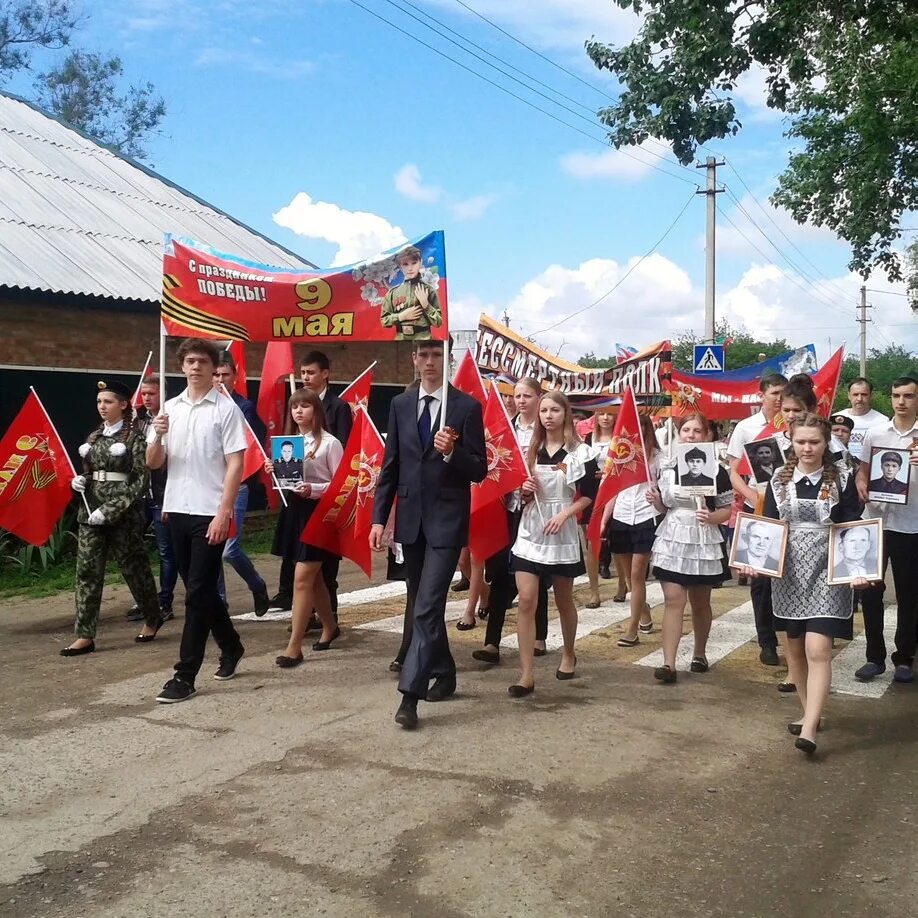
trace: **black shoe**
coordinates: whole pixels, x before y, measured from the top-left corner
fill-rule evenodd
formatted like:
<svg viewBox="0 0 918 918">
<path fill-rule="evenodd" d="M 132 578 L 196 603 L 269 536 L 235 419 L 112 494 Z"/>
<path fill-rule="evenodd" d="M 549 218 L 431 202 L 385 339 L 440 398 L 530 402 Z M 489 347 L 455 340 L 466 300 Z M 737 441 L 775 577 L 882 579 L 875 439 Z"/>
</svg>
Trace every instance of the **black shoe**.
<svg viewBox="0 0 918 918">
<path fill-rule="evenodd" d="M 787 728 L 789 733 L 794 736 L 800 736 L 802 729 L 802 724 L 793 722 L 787 724 Z M 821 718 L 817 725 L 817 731 L 821 730 Z"/>
<path fill-rule="evenodd" d="M 599 574 L 600 578 L 604 580 L 608 580 L 612 579 L 612 575 L 609 565 L 599 567 Z"/>
<path fill-rule="evenodd" d="M 214 674 L 214 679 L 220 681 L 226 681 L 232 679 L 236 674 L 237 667 L 245 652 L 244 648 L 240 646 L 239 653 L 229 656 L 221 655 L 219 668 Z"/>
<path fill-rule="evenodd" d="M 268 611 L 273 612 L 287 612 L 292 610 L 292 597 L 279 593 L 272 597 L 269 601 Z"/>
<path fill-rule="evenodd" d="M 669 667 L 670 666 L 663 665 L 655 669 L 653 674 L 655 679 L 667 684 L 671 684 L 676 682 L 678 677 L 676 670 Z"/>
<path fill-rule="evenodd" d="M 559 667 L 556 671 L 556 679 L 563 681 L 571 680 L 575 678 L 575 671 L 562 671 Z M 574 654 L 574 665 L 576 668 L 577 662 L 577 658 Z"/>
<path fill-rule="evenodd" d="M 526 686 L 519 684 L 510 685 L 507 690 L 510 697 L 517 698 L 525 697 L 534 692 L 534 686 Z"/>
<path fill-rule="evenodd" d="M 146 618 L 144 614 L 136 604 L 128 610 L 126 617 L 128 621 L 142 621 Z"/>
<path fill-rule="evenodd" d="M 322 625 L 321 621 L 316 614 L 313 614 L 308 621 L 305 634 L 309 632 L 322 629 Z"/>
<path fill-rule="evenodd" d="M 403 664 L 397 660 L 393 660 L 389 665 L 389 671 L 395 673 L 401 673 Z"/>
<path fill-rule="evenodd" d="M 339 627 L 336 627 L 335 631 L 332 636 L 328 641 L 317 641 L 313 643 L 312 648 L 315 651 L 324 651 L 330 649 L 333 642 L 342 635 Z"/>
<path fill-rule="evenodd" d="M 705 657 L 693 657 L 690 664 L 690 671 L 694 673 L 705 673 L 709 671 L 709 664 Z"/>
<path fill-rule="evenodd" d="M 465 576 L 461 576 L 459 580 L 449 588 L 453 592 L 463 592 L 469 590 L 470 586 L 470 581 Z"/>
<path fill-rule="evenodd" d="M 266 590 L 262 589 L 261 591 L 253 592 L 254 606 L 254 613 L 257 617 L 261 617 L 266 614 L 270 605 L 270 601 Z"/>
<path fill-rule="evenodd" d="M 66 657 L 72 657 L 91 653 L 95 651 L 95 647 L 94 640 L 90 640 L 90 643 L 80 648 L 65 647 L 60 651 L 60 655 Z"/>
<path fill-rule="evenodd" d="M 470 622 L 467 622 L 460 620 L 456 622 L 456 626 L 457 630 L 461 631 L 465 631 L 473 629 L 476 627 L 476 622 L 474 619 Z"/>
<path fill-rule="evenodd" d="M 174 619 L 175 617 L 172 604 L 161 604 L 161 614 L 162 622 L 164 623 Z"/>
<path fill-rule="evenodd" d="M 176 677 L 169 680 L 157 696 L 155 700 L 160 703 L 168 704 L 181 702 L 187 700 L 197 693 L 195 687 Z"/>
<path fill-rule="evenodd" d="M 767 666 L 779 666 L 779 660 L 776 646 L 769 645 L 761 648 L 759 658 L 761 663 Z"/>
<path fill-rule="evenodd" d="M 438 677 L 428 691 L 426 700 L 429 702 L 439 702 L 445 700 L 456 693 L 456 680 L 454 676 L 450 677 Z"/>
<path fill-rule="evenodd" d="M 478 661 L 494 665 L 500 662 L 500 652 L 494 652 L 483 649 L 478 649 L 472 652 L 472 658 Z"/>
<path fill-rule="evenodd" d="M 285 655 L 279 655 L 275 661 L 276 665 L 281 668 L 293 668 L 303 663 L 303 655 L 301 654 L 296 657 L 289 657 Z"/>
<path fill-rule="evenodd" d="M 160 618 L 159 622 L 156 625 L 152 634 L 140 634 L 135 636 L 134 641 L 137 643 L 149 643 L 155 640 L 156 636 L 164 623 L 164 619 Z"/>
<path fill-rule="evenodd" d="M 780 682 L 777 688 L 779 693 L 796 693 L 796 684 L 789 682 Z"/>
<path fill-rule="evenodd" d="M 796 748 L 811 756 L 817 751 L 817 744 L 811 740 L 806 739 L 801 736 L 796 739 L 794 744 Z"/>
<path fill-rule="evenodd" d="M 404 694 L 402 700 L 395 716 L 395 722 L 403 728 L 407 730 L 411 730 L 416 729 L 418 725 L 417 704 L 417 698 Z"/>
<path fill-rule="evenodd" d="M 534 647 L 533 653 L 535 657 L 541 657 L 547 655 L 548 652 L 546 648 Z"/>
<path fill-rule="evenodd" d="M 478 618 L 484 621 L 489 617 L 490 611 L 488 607 L 479 607 L 477 614 Z"/>
</svg>

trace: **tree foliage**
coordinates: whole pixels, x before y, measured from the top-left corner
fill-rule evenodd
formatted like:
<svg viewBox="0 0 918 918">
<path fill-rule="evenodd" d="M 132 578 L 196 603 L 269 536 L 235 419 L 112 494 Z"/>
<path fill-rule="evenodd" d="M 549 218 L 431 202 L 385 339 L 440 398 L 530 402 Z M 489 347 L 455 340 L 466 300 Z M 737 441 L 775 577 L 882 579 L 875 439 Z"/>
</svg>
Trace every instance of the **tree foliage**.
<svg viewBox="0 0 918 918">
<path fill-rule="evenodd" d="M 891 345 L 883 349 L 869 349 L 865 374 L 874 386 L 872 402 L 875 409 L 888 416 L 892 416 L 891 397 L 891 385 L 893 380 L 899 377 L 909 375 L 918 378 L 918 361 L 915 354 L 898 345 Z M 860 376 L 860 366 L 858 357 L 850 356 L 844 360 L 835 408 L 839 410 L 850 407 L 847 388 L 852 380 Z"/>
<path fill-rule="evenodd" d="M 797 222 L 829 227 L 851 245 L 851 268 L 866 277 L 874 267 L 882 267 L 892 281 L 901 278 L 901 261 L 895 249 L 902 213 L 918 206 L 918 58 L 913 47 L 918 30 L 918 5 L 906 0 L 612 0 L 618 6 L 644 16 L 638 37 L 620 50 L 593 39 L 585 47 L 596 66 L 614 73 L 624 86 L 618 102 L 598 113 L 616 147 L 639 144 L 651 136 L 669 141 L 679 162 L 690 164 L 700 143 L 738 133 L 742 126 L 734 102 L 737 81 L 747 71 L 760 69 L 765 72 L 766 106 L 787 114 L 787 135 L 803 147 L 792 153 L 771 201 L 789 211 Z"/>
<path fill-rule="evenodd" d="M 34 100 L 42 107 L 102 143 L 125 155 L 140 159 L 146 158 L 148 142 L 158 129 L 166 113 L 165 103 L 149 82 L 133 84 L 124 89 L 123 63 L 119 57 L 74 48 L 49 68 L 36 76 L 33 86 Z M 32 69 L 34 55 L 37 51 L 54 52 L 69 47 L 80 18 L 71 0 L 0 0 L 0 86 L 18 72 Z"/>
</svg>

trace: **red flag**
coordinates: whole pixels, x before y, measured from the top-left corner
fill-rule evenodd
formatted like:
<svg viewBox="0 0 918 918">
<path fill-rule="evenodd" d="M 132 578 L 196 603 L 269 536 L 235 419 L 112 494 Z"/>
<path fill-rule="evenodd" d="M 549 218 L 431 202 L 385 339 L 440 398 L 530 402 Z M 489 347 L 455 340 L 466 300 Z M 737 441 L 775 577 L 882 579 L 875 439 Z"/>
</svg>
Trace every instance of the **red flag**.
<svg viewBox="0 0 918 918">
<path fill-rule="evenodd" d="M 328 488 L 315 508 L 301 536 L 301 541 L 325 549 L 354 561 L 368 576 L 372 576 L 372 554 L 369 544 L 369 533 L 372 525 L 373 501 L 385 450 L 383 439 L 364 408 L 358 408 L 352 430 L 345 447 L 342 460 Z"/>
<path fill-rule="evenodd" d="M 266 426 L 268 435 L 280 435 L 283 430 L 286 417 L 286 408 L 288 396 L 287 378 L 294 373 L 294 360 L 291 342 L 269 342 L 266 347 L 257 406 L 257 412 Z"/>
<path fill-rule="evenodd" d="M 340 394 L 340 398 L 351 406 L 352 412 L 356 416 L 357 408 L 361 407 L 368 411 L 368 404 L 374 376 L 373 371 L 376 361 L 363 372 Z"/>
<path fill-rule="evenodd" d="M 843 361 L 843 348 L 839 348 L 828 361 L 813 377 L 814 390 L 818 400 L 817 413 L 827 418 L 831 415 L 839 384 Z"/>
<path fill-rule="evenodd" d="M 601 537 L 601 519 L 604 507 L 613 497 L 627 488 L 650 480 L 646 453 L 633 389 L 628 386 L 617 416 L 605 465 L 602 471 L 602 478 L 591 514 L 588 535 L 594 551 L 598 554 Z"/>
<path fill-rule="evenodd" d="M 236 340 L 229 343 L 228 351 L 235 360 L 237 372 L 234 388 L 237 393 L 244 398 L 248 399 L 247 370 L 247 363 L 245 351 L 244 342 Z"/>
<path fill-rule="evenodd" d="M 486 443 L 487 473 L 483 481 L 472 486 L 469 546 L 472 556 L 483 562 L 509 544 L 509 534 L 503 497 L 520 487 L 529 477 L 529 471 L 497 386 L 492 386 L 488 393 L 483 417 Z"/>
<path fill-rule="evenodd" d="M 461 391 L 477 400 L 484 410 L 487 400 L 487 394 L 475 359 L 471 351 L 466 351 L 453 379 L 453 385 Z"/>
<path fill-rule="evenodd" d="M 266 457 L 264 452 L 247 420 L 243 417 L 246 434 L 247 446 L 244 456 L 244 462 L 242 479 L 244 483 L 249 477 L 263 471 Z M 221 384 L 217 389 L 225 398 L 232 398 L 226 388 Z"/>
<path fill-rule="evenodd" d="M 33 390 L 0 443 L 0 525 L 36 547 L 45 544 L 73 496 L 70 484 L 76 474 L 52 423 Z"/>
<path fill-rule="evenodd" d="M 149 377 L 153 375 L 153 366 L 151 365 L 152 351 L 150 351 L 147 358 L 131 403 L 135 412 L 143 406 L 141 395 L 141 388 L 143 384 Z"/>
</svg>

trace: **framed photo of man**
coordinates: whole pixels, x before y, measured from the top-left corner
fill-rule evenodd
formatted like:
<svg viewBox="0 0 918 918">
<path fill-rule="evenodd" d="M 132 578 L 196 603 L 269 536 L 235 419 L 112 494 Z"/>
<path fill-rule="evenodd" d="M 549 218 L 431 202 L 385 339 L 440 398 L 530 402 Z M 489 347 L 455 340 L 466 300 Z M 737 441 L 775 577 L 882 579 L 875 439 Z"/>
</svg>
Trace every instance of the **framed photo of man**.
<svg viewBox="0 0 918 918">
<path fill-rule="evenodd" d="M 881 581 L 883 577 L 882 567 L 883 549 L 883 531 L 881 519 L 867 519 L 847 523 L 833 524 L 830 528 L 830 544 L 828 578 L 828 583 L 832 585 L 849 583 L 858 578 L 863 578 L 869 581 Z"/>
<path fill-rule="evenodd" d="M 737 514 L 735 529 L 728 566 L 734 567 L 747 566 L 759 574 L 772 577 L 781 577 L 783 573 L 788 539 L 789 528 L 787 522 L 768 518 L 748 513 L 742 512 Z"/>
<path fill-rule="evenodd" d="M 783 466 L 785 457 L 775 436 L 747 443 L 744 448 L 756 484 L 768 484 L 777 470 Z"/>
<path fill-rule="evenodd" d="M 304 480 L 304 442 L 302 436 L 271 436 L 271 451 L 275 474 L 280 488 L 292 489 Z"/>
<path fill-rule="evenodd" d="M 909 489 L 909 450 L 885 447 L 873 447 L 871 451 L 868 491 L 869 501 L 903 504 L 908 503 Z"/>
<path fill-rule="evenodd" d="M 676 458 L 676 486 L 680 489 L 682 494 L 697 496 L 716 496 L 716 480 L 718 468 L 715 444 L 706 442 L 700 443 L 680 443 L 675 446 Z"/>
</svg>

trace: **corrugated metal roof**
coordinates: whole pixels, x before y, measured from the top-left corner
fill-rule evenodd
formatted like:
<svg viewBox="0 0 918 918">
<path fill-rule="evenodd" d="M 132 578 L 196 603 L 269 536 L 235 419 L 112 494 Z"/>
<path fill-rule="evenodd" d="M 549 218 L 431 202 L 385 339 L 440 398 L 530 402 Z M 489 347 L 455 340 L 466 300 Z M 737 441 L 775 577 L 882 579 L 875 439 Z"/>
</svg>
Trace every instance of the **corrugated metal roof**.
<svg viewBox="0 0 918 918">
<path fill-rule="evenodd" d="M 0 92 L 0 286 L 154 302 L 160 300 L 162 245 L 164 232 L 191 237 L 226 252 L 277 267 L 311 267 L 310 263 L 138 164 L 121 157 L 18 98 Z"/>
</svg>

